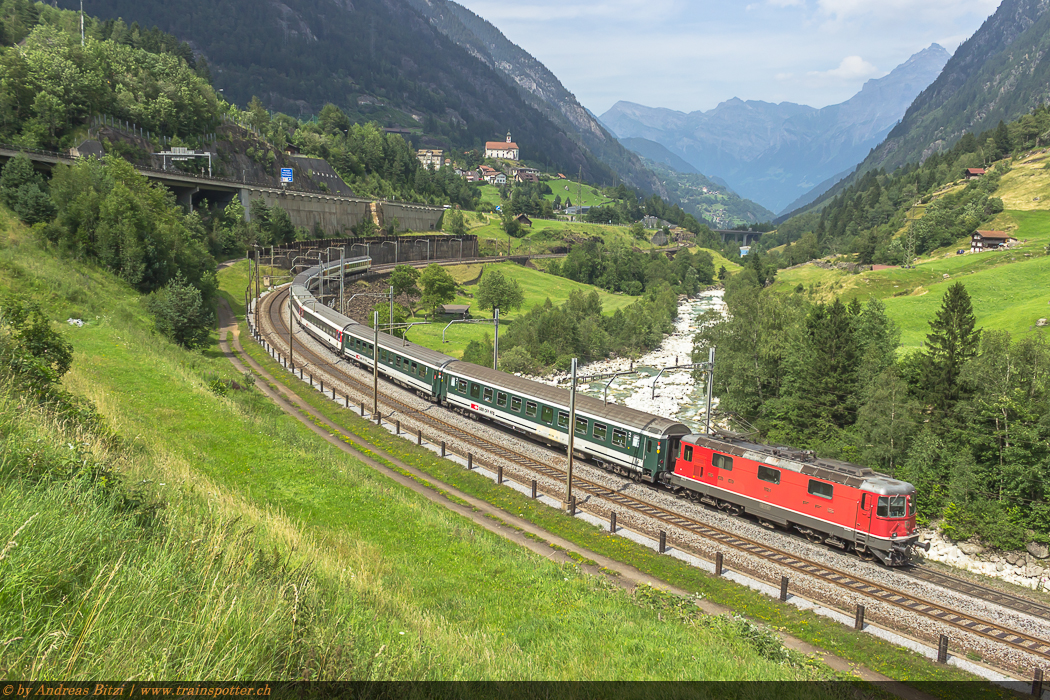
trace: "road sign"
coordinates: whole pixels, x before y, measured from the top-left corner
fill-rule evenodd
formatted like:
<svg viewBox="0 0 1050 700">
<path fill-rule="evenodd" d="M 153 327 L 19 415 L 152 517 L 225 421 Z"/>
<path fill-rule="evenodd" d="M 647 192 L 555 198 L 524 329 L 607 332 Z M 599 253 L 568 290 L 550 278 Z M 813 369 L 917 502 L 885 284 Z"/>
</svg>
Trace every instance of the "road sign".
<svg viewBox="0 0 1050 700">
<path fill-rule="evenodd" d="M 293 168 L 281 168 L 281 183 L 293 183 Z"/>
<path fill-rule="evenodd" d="M 496 211 L 501 211 L 501 206 L 499 205 L 496 206 Z"/>
</svg>

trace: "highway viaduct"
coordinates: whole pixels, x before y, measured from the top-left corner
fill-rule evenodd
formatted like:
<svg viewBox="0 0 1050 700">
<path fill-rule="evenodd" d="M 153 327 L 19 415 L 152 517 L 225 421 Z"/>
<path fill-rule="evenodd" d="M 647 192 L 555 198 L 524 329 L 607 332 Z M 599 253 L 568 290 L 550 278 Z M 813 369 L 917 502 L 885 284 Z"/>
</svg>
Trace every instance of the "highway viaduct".
<svg viewBox="0 0 1050 700">
<path fill-rule="evenodd" d="M 288 213 L 292 224 L 312 231 L 317 228 L 330 233 L 350 235 L 350 229 L 366 218 L 370 218 L 380 227 L 396 218 L 401 229 L 416 231 L 432 231 L 436 229 L 444 208 L 417 204 L 285 189 L 212 177 L 204 177 L 173 170 L 157 170 L 136 166 L 137 171 L 152 181 L 163 185 L 173 192 L 178 203 L 188 211 L 206 201 L 223 207 L 236 199 L 244 206 L 246 216 L 250 218 L 250 201 L 260 199 L 269 207 L 278 205 Z M 0 159 L 5 161 L 23 152 L 32 160 L 37 169 L 48 171 L 56 164 L 71 164 L 75 158 L 59 153 L 18 148 L 0 144 Z"/>
</svg>

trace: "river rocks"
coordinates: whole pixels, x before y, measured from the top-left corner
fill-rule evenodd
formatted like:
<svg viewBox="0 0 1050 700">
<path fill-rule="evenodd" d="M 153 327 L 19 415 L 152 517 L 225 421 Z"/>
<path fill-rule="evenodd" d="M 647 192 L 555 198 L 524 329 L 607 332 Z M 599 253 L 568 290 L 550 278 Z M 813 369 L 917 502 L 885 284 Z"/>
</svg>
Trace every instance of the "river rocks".
<svg viewBox="0 0 1050 700">
<path fill-rule="evenodd" d="M 974 541 L 966 541 L 968 542 L 963 542 L 958 545 L 959 550 L 964 554 L 968 556 L 975 556 L 983 553 L 986 550 L 980 544 Z"/>
<path fill-rule="evenodd" d="M 1050 555 L 1050 549 L 1044 544 L 1032 542 L 1027 544 L 1026 548 L 1029 554 L 1038 559 L 1047 559 Z"/>
</svg>

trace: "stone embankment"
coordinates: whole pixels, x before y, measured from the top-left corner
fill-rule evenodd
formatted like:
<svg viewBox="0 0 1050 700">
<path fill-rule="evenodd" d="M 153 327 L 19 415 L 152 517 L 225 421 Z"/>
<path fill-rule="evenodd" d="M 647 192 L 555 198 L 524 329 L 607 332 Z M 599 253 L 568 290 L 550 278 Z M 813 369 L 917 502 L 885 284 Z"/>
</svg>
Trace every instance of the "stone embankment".
<svg viewBox="0 0 1050 700">
<path fill-rule="evenodd" d="M 965 570 L 1002 580 L 1012 584 L 1038 590 L 1050 590 L 1050 551 L 1046 545 L 1030 542 L 1024 552 L 1000 552 L 989 549 L 972 540 L 955 542 L 947 538 L 938 530 L 924 532 L 923 538 L 931 543 L 929 553 L 924 554 L 925 558 Z"/>
</svg>

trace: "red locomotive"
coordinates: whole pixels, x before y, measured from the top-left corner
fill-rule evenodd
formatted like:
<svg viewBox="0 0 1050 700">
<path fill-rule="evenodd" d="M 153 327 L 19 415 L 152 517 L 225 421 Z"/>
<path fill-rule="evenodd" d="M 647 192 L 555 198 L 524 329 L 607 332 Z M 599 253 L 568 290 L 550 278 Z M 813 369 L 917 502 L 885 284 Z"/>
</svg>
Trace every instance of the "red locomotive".
<svg viewBox="0 0 1050 700">
<path fill-rule="evenodd" d="M 812 541 L 825 543 L 843 550 L 853 550 L 864 559 L 876 558 L 890 567 L 906 564 L 909 546 L 929 547 L 929 543 L 920 543 L 915 528 L 915 490 L 912 485 L 851 463 L 815 458 L 812 453 L 785 447 L 755 444 L 736 437 L 715 437 L 695 434 L 683 437 L 674 470 L 665 480 L 675 492 L 735 514 L 749 513 L 765 527 L 795 529 Z"/>
</svg>

